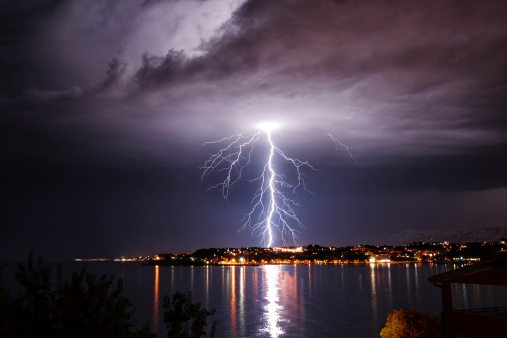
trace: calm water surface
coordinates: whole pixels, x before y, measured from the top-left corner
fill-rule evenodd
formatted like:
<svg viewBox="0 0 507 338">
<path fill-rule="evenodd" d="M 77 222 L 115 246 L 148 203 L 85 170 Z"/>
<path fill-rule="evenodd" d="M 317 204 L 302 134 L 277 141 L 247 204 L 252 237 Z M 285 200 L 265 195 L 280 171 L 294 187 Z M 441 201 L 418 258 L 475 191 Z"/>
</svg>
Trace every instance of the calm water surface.
<svg viewBox="0 0 507 338">
<path fill-rule="evenodd" d="M 136 319 L 142 324 L 148 321 L 161 338 L 166 335 L 163 319 L 162 296 L 172 294 L 175 290 L 192 291 L 194 302 L 199 302 L 208 309 L 214 308 L 216 312 L 208 324 L 217 319 L 216 337 L 378 337 L 389 313 L 396 309 L 415 309 L 435 315 L 441 314 L 441 290 L 427 281 L 428 277 L 455 268 L 451 265 L 394 264 L 350 265 L 315 265 L 188 267 L 151 267 L 141 266 L 137 263 L 108 263 L 70 263 L 63 271 L 73 271 L 86 264 L 88 271 L 98 273 L 112 273 L 124 279 L 124 292 L 137 310 Z"/>
<path fill-rule="evenodd" d="M 393 309 L 413 309 L 439 316 L 442 310 L 440 289 L 428 282 L 428 277 L 460 267 L 456 265 L 432 264 L 296 265 L 191 267 L 151 267 L 132 262 L 71 262 L 62 264 L 65 279 L 86 265 L 87 271 L 100 275 L 106 273 L 124 279 L 124 292 L 136 309 L 135 318 L 141 326 L 149 321 L 153 329 L 159 333 L 158 337 L 165 337 L 167 333 L 163 320 L 163 297 L 178 290 L 183 292 L 192 291 L 193 302 L 198 302 L 206 308 L 216 310 L 214 316 L 208 318 L 208 334 L 213 320 L 217 320 L 216 337 L 379 337 L 379 333 Z M 495 289 L 495 287 L 456 284 L 453 288 L 455 309 L 505 305 L 497 303 L 507 297 L 507 288 Z M 12 285 L 16 264 L 11 264 L 2 276 L 8 285 Z"/>
</svg>

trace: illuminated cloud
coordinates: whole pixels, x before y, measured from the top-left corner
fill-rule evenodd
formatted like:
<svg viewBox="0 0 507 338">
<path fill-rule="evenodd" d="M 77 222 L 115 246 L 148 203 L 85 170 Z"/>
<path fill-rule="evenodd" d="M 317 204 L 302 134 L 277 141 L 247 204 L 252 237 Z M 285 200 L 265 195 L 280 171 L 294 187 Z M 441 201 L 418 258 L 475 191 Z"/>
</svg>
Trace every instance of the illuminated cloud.
<svg viewBox="0 0 507 338">
<path fill-rule="evenodd" d="M 73 222 L 82 198 L 97 210 L 113 201 L 125 201 L 107 212 L 90 212 L 86 224 L 101 229 L 110 227 L 109 214 L 119 224 L 144 223 L 144 215 L 155 215 L 150 219 L 157 241 L 173 236 L 178 244 L 188 234 L 183 226 L 167 226 L 175 216 L 174 224 L 206 224 L 209 220 L 226 225 L 216 246 L 238 227 L 236 216 L 252 201 L 241 194 L 226 207 L 204 191 L 206 187 L 199 179 L 199 166 L 210 155 L 202 143 L 240 133 L 246 135 L 257 132 L 259 122 L 276 121 L 281 127 L 272 133 L 274 143 L 289 157 L 307 160 L 320 171 L 307 180 L 315 196 L 301 196 L 301 221 L 311 229 L 303 238 L 319 243 L 330 238 L 359 238 L 366 233 L 375 236 L 410 227 L 473 227 L 484 222 L 495 226 L 505 219 L 504 197 L 507 184 L 507 77 L 504 70 L 507 57 L 507 3 L 500 1 L 445 0 L 427 3 L 400 1 L 182 0 L 91 1 L 5 0 L 0 11 L 0 71 L 0 161 L 10 186 L 4 189 L 5 199 L 20 202 L 7 209 L 1 224 L 35 224 L 44 219 L 55 227 L 27 228 L 26 233 L 67 233 L 63 224 Z M 125 188 L 134 182 L 149 203 L 136 200 L 137 194 Z M 204 201 L 199 214 L 190 208 L 195 200 Z M 184 249 L 193 249 L 206 244 L 203 238 Z M 98 190 L 88 195 L 75 186 Z M 90 196 L 109 196 L 102 204 Z M 125 217 L 123 204 L 134 205 Z M 198 233 L 216 235 L 203 226 Z M 23 230 L 9 230 L 21 238 Z M 143 188 L 145 179 L 153 190 Z M 68 212 L 55 208 L 64 204 Z M 113 187 L 108 195 L 103 187 Z"/>
<path fill-rule="evenodd" d="M 355 2 L 233 1 L 204 1 L 136 1 L 124 6 L 115 1 L 102 2 L 84 1 L 38 6 L 34 3 L 31 9 L 51 14 L 36 20 L 26 19 L 20 9 L 18 20 L 30 28 L 15 41 L 28 67 L 18 88 L 25 98 L 51 100 L 47 105 L 33 108 L 46 118 L 53 119 L 52 112 L 60 111 L 70 125 L 75 124 L 86 130 L 102 129 L 106 139 L 117 132 L 126 134 L 123 142 L 127 150 L 149 152 L 158 157 L 181 159 L 180 148 L 187 159 L 203 141 L 245 131 L 261 121 L 274 120 L 282 122 L 285 144 L 306 151 L 317 158 L 330 147 L 326 134 L 330 133 L 349 145 L 362 165 L 374 165 L 415 156 L 435 157 L 469 153 L 481 149 L 487 152 L 505 142 L 505 77 L 503 72 L 506 49 L 505 5 L 492 0 L 481 3 L 448 1 L 432 4 Z M 25 35 L 36 42 L 30 45 L 20 42 Z M 38 60 L 32 59 L 25 53 L 38 51 Z M 158 147 L 164 147 L 173 157 L 157 152 Z M 66 102 L 54 103 L 57 98 L 68 98 Z M 202 155 L 196 151 L 194 161 Z"/>
</svg>

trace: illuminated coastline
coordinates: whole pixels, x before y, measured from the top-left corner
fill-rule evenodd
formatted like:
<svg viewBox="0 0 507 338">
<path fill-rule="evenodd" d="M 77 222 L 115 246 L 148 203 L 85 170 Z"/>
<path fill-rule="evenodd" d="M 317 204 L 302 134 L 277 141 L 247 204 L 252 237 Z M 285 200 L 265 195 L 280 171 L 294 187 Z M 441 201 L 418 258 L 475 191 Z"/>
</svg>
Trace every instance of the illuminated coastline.
<svg viewBox="0 0 507 338">
<path fill-rule="evenodd" d="M 104 258 L 88 259 L 73 259 L 77 262 L 103 261 L 126 262 L 140 262 L 144 265 L 195 266 L 245 266 L 268 265 L 294 265 L 317 264 L 375 264 L 408 263 L 474 263 L 482 259 L 505 254 L 507 250 L 507 246 L 505 241 L 491 242 L 459 244 L 446 242 L 440 243 L 414 243 L 407 245 L 392 246 L 364 245 L 344 247 L 326 247 L 317 245 L 265 248 L 258 247 L 240 248 L 218 248 L 201 249 L 191 252 L 173 254 L 169 253 L 161 253 L 151 256 L 141 256 L 130 258 L 116 258 L 112 260 Z"/>
</svg>

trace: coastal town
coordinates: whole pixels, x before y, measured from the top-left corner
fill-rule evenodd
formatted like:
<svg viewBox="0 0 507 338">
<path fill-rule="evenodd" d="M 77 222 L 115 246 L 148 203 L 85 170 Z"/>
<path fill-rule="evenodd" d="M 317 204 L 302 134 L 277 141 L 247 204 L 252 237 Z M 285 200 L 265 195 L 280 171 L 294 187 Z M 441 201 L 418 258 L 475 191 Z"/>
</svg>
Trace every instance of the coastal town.
<svg viewBox="0 0 507 338">
<path fill-rule="evenodd" d="M 394 246 L 380 245 L 364 245 L 341 247 L 332 247 L 316 245 L 263 248 L 259 247 L 237 248 L 216 248 L 200 249 L 192 252 L 180 253 L 160 253 L 149 256 L 115 258 L 114 261 L 121 262 L 141 262 L 148 265 L 191 266 L 210 265 L 254 265 L 277 264 L 336 264 L 387 263 L 471 263 L 500 256 L 507 255 L 507 239 L 494 242 L 476 242 L 463 244 L 446 242 L 436 243 L 414 242 L 410 244 Z M 75 259 L 75 261 L 108 261 L 109 259 L 99 258 L 97 259 Z"/>
</svg>

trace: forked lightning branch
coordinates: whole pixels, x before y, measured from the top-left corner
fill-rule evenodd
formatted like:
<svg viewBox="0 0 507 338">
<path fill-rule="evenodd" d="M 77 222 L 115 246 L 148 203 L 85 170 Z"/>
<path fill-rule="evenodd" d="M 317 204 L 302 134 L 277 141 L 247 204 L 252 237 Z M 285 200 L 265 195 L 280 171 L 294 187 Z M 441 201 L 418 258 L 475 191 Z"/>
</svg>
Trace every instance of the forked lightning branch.
<svg viewBox="0 0 507 338">
<path fill-rule="evenodd" d="M 298 229 L 304 226 L 297 216 L 294 209 L 298 204 L 291 197 L 299 188 L 307 191 L 302 170 L 304 168 L 315 170 L 307 161 L 303 161 L 289 157 L 273 143 L 272 133 L 278 126 L 273 123 L 266 123 L 259 126 L 259 132 L 248 135 L 236 135 L 213 142 L 206 142 L 205 145 L 217 145 L 221 148 L 207 160 L 202 167 L 202 179 L 213 173 L 221 175 L 224 179 L 210 188 L 220 189 L 225 200 L 230 196 L 232 187 L 242 179 L 245 179 L 259 187 L 252 199 L 252 207 L 246 215 L 241 229 L 247 229 L 259 235 L 266 246 L 270 247 L 278 235 L 284 244 L 289 240 L 295 241 L 298 235 Z M 254 160 L 254 146 L 265 141 L 267 145 L 267 153 L 262 161 L 263 165 L 260 174 L 255 177 L 246 177 L 248 170 Z M 278 171 L 282 166 L 279 161 L 287 162 L 293 171 L 291 175 Z"/>
<path fill-rule="evenodd" d="M 300 228 L 304 227 L 294 210 L 298 205 L 292 197 L 299 188 L 309 192 L 304 181 L 304 170 L 316 170 L 309 162 L 289 157 L 273 142 L 272 133 L 278 126 L 274 123 L 264 123 L 259 126 L 259 132 L 247 135 L 234 135 L 217 141 L 205 142 L 204 145 L 218 148 L 202 166 L 202 180 L 213 173 L 224 178 L 208 189 L 219 189 L 226 200 L 231 195 L 233 186 L 243 179 L 259 187 L 253 196 L 251 210 L 244 216 L 242 230 L 249 230 L 259 235 L 266 246 L 270 247 L 278 237 L 283 244 L 287 244 L 287 240 L 296 241 Z M 258 163 L 259 159 L 262 164 L 260 173 L 253 177 L 249 177 L 253 163 Z M 333 137 L 329 134 L 337 146 L 344 145 Z M 267 150 L 264 154 L 254 150 L 255 147 Z M 351 157 L 349 150 L 345 148 Z"/>
</svg>

